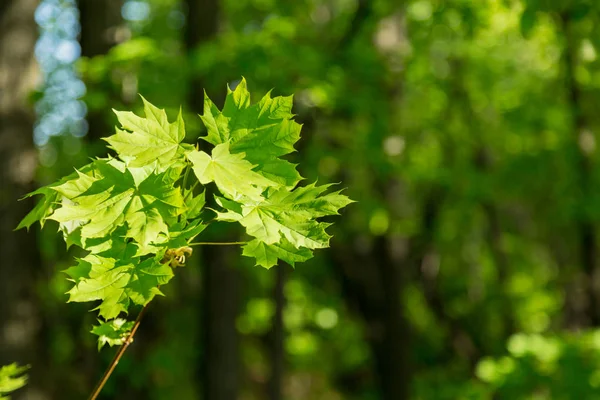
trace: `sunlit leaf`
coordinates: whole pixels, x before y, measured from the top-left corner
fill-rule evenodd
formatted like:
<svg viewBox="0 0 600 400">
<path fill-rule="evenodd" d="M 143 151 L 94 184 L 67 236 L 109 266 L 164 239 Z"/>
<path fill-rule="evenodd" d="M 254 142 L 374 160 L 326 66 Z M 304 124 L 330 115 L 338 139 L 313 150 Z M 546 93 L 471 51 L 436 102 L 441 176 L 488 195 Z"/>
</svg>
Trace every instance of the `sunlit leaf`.
<svg viewBox="0 0 600 400">
<path fill-rule="evenodd" d="M 90 332 L 98 336 L 98 351 L 107 343 L 109 346 L 122 345 L 133 327 L 134 323 L 132 320 L 128 322 L 122 318 L 118 318 L 108 321 L 98 320 L 99 325 L 94 325 Z"/>
<path fill-rule="evenodd" d="M 27 366 L 20 366 L 16 363 L 11 363 L 13 364 L 6 365 L 0 368 L 0 399 L 7 399 L 10 397 L 5 397 L 2 395 L 7 395 L 22 387 L 26 385 L 27 381 L 27 377 L 24 373 L 30 368 Z"/>
<path fill-rule="evenodd" d="M 114 111 L 124 130 L 117 129 L 115 134 L 105 139 L 118 154 L 121 159 L 127 162 L 129 166 L 136 167 L 145 166 L 156 161 L 161 170 L 183 159 L 185 152 L 193 149 L 189 146 L 181 143 L 185 136 L 185 129 L 183 119 L 180 111 L 176 122 L 169 124 L 165 111 L 157 108 L 143 98 L 145 118 L 139 117 L 131 112 Z"/>
</svg>

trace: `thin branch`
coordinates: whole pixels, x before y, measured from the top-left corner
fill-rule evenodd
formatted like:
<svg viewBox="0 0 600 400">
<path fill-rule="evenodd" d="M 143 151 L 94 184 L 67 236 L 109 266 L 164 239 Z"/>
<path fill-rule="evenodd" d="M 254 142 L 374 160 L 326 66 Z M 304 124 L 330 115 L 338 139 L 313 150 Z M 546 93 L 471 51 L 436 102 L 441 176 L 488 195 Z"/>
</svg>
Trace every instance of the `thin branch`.
<svg viewBox="0 0 600 400">
<path fill-rule="evenodd" d="M 190 164 L 187 164 L 185 168 L 185 172 L 183 178 L 181 186 L 181 193 L 183 198 L 185 199 L 186 193 L 185 193 L 188 177 L 190 172 L 191 166 Z M 196 181 L 190 190 L 192 192 L 198 181 Z M 182 217 L 183 219 L 183 214 L 179 215 L 178 219 L 181 223 Z"/>
<path fill-rule="evenodd" d="M 188 246 L 205 245 L 217 245 L 221 246 L 230 245 L 238 245 L 247 244 L 247 242 L 246 242 L 240 241 L 242 242 L 203 242 L 189 243 Z"/>
<path fill-rule="evenodd" d="M 133 327 L 131 331 L 125 340 L 123 344 L 119 349 L 108 368 L 99 382 L 89 400 L 95 400 L 98 396 L 123 355 L 128 346 L 132 343 L 134 336 L 140 324 L 141 319 L 150 303 L 147 303 L 142 309 L 138 315 L 136 319 Z"/>
<path fill-rule="evenodd" d="M 189 174 L 191 167 L 190 169 L 190 165 L 187 165 L 186 168 L 183 179 L 182 186 L 182 192 L 184 192 L 186 187 Z"/>
</svg>

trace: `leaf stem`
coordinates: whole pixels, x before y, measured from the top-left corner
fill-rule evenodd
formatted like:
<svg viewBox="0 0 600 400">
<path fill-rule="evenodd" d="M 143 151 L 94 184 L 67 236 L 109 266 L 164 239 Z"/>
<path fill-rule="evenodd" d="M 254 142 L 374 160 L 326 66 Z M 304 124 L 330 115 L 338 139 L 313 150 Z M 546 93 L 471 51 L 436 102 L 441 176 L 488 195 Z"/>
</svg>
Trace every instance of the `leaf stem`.
<svg viewBox="0 0 600 400">
<path fill-rule="evenodd" d="M 190 169 L 190 165 L 188 163 L 185 168 L 184 176 L 183 179 L 181 187 L 181 192 L 182 196 L 184 199 L 185 200 L 186 193 L 185 192 L 186 187 Z M 183 214 L 178 216 L 178 221 L 182 222 L 181 221 L 183 217 Z"/>
<path fill-rule="evenodd" d="M 140 324 L 142 318 L 147 308 L 150 303 L 147 303 L 142 309 L 139 313 L 136 319 L 133 327 L 123 344 L 119 349 L 115 355 L 108 368 L 97 385 L 89 400 L 95 400 L 98 396 L 123 355 L 128 346 L 132 343 L 134 336 Z"/>
<path fill-rule="evenodd" d="M 248 242 L 239 241 L 241 242 L 204 242 L 188 243 L 188 246 L 205 245 L 238 245 L 245 244 Z"/>
<path fill-rule="evenodd" d="M 186 187 L 187 181 L 189 175 L 190 169 L 191 169 L 189 165 L 187 165 L 185 171 L 182 184 L 182 193 L 184 192 Z"/>
</svg>

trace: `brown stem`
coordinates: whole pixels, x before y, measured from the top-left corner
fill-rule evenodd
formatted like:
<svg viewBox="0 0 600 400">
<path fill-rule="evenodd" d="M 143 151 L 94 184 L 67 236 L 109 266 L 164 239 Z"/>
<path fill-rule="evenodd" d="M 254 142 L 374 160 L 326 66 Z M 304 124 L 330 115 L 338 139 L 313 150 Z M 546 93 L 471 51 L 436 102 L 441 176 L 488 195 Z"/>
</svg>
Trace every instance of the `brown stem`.
<svg viewBox="0 0 600 400">
<path fill-rule="evenodd" d="M 102 378 L 99 382 L 89 400 L 95 400 L 98 396 L 124 353 L 127 348 L 132 342 L 135 334 L 140 324 L 141 319 L 150 303 L 147 303 L 142 309 L 138 315 L 135 321 L 133 328 L 116 354 L 107 370 L 105 372 Z"/>
</svg>

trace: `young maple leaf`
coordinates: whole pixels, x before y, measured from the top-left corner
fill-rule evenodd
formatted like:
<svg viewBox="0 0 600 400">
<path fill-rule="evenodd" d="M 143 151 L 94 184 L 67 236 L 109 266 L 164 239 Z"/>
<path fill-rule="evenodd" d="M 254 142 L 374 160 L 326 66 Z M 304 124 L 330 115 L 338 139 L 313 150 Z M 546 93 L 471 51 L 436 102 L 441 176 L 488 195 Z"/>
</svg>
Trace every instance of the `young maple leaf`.
<svg viewBox="0 0 600 400">
<path fill-rule="evenodd" d="M 117 133 L 104 139 L 117 153 L 122 160 L 132 167 L 142 167 L 156 162 L 160 173 L 174 164 L 184 162 L 184 154 L 193 149 L 192 145 L 181 143 L 185 136 L 184 122 L 180 111 L 176 122 L 169 124 L 165 111 L 157 108 L 142 97 L 144 105 L 145 118 L 140 117 L 131 112 L 114 111 L 124 130 L 116 128 Z"/>
<path fill-rule="evenodd" d="M 262 193 L 267 187 L 274 186 L 279 186 L 279 184 L 254 171 L 255 166 L 244 158 L 245 153 L 231 154 L 229 150 L 229 142 L 217 145 L 210 156 L 206 153 L 201 151 L 190 152 L 187 156 L 192 163 L 194 172 L 201 184 L 207 184 L 214 181 L 221 193 L 232 199 L 238 199 L 241 195 L 253 200 L 258 200 L 262 199 Z"/>
<path fill-rule="evenodd" d="M 143 260 L 134 256 L 137 250 L 134 245 L 128 244 L 122 252 L 112 250 L 103 256 L 90 254 L 79 260 L 78 264 L 64 271 L 75 284 L 68 292 L 69 296 L 69 302 L 83 302 L 100 300 L 101 304 L 97 308 L 101 316 L 108 320 L 116 317 L 123 312 L 127 312 L 130 302 L 143 306 L 150 302 L 156 295 L 162 295 L 158 286 L 168 283 L 173 276 L 172 269 L 167 265 L 160 262 L 162 254 Z"/>
<path fill-rule="evenodd" d="M 134 325 L 134 321 L 129 321 L 129 322 L 122 318 L 118 318 L 108 321 L 98 320 L 99 325 L 95 325 L 90 332 L 98 336 L 98 351 L 107 343 L 109 346 L 122 345 L 129 334 Z"/>
<path fill-rule="evenodd" d="M 86 239 L 103 237 L 109 235 L 120 226 L 126 224 L 128 228 L 124 235 L 135 240 L 142 248 L 151 244 L 163 242 L 168 239 L 168 222 L 175 222 L 176 217 L 185 210 L 183 196 L 178 188 L 174 187 L 166 172 L 155 174 L 152 166 L 136 169 L 126 167 L 124 163 L 111 158 L 111 160 L 96 160 L 87 174 L 79 172 L 77 178 L 51 188 L 63 196 L 62 206 L 55 211 L 49 218 L 57 221 L 62 224 L 75 223 L 81 228 L 81 234 L 84 244 Z"/>
<path fill-rule="evenodd" d="M 268 244 L 258 239 L 254 239 L 243 246 L 243 251 L 242 255 L 249 257 L 254 257 L 256 260 L 256 264 L 264 267 L 268 269 L 277 264 L 278 260 L 281 259 L 294 267 L 296 262 L 303 262 L 308 260 L 314 256 L 310 249 L 301 247 L 297 248 L 288 241 L 287 239 L 283 238 L 278 243 Z"/>
<path fill-rule="evenodd" d="M 245 246 L 243 255 L 255 257 L 258 264 L 268 268 L 276 263 L 277 257 L 293 265 L 297 261 L 304 261 L 313 254 L 307 249 L 328 248 L 330 236 L 324 230 L 331 224 L 317 221 L 319 217 L 338 214 L 339 209 L 353 202 L 338 191 L 321 196 L 331 185 L 318 186 L 312 184 L 305 187 L 299 187 L 291 191 L 284 187 L 269 192 L 265 200 L 257 203 L 251 201 L 245 204 L 218 198 L 218 203 L 228 211 L 224 213 L 218 213 L 217 219 L 225 221 L 238 222 L 246 228 L 247 234 L 257 238 Z"/>
<path fill-rule="evenodd" d="M 205 96 L 204 113 L 201 118 L 207 129 L 207 135 L 203 139 L 216 146 L 220 144 L 229 143 L 229 149 L 232 154 L 243 153 L 246 160 L 256 168 L 252 169 L 272 181 L 291 188 L 295 186 L 302 178 L 296 169 L 296 165 L 280 157 L 295 151 L 294 145 L 300 138 L 301 125 L 292 120 L 293 115 L 291 111 L 293 103 L 293 96 L 271 98 L 269 92 L 256 104 L 250 105 L 250 95 L 244 78 L 233 91 L 229 89 L 222 112 L 217 108 L 207 96 Z"/>
<path fill-rule="evenodd" d="M 10 398 L 4 396 L 24 386 L 27 382 L 27 376 L 23 374 L 30 368 L 27 366 L 19 366 L 15 363 L 14 363 L 0 367 L 0 400 L 7 400 Z"/>
</svg>

